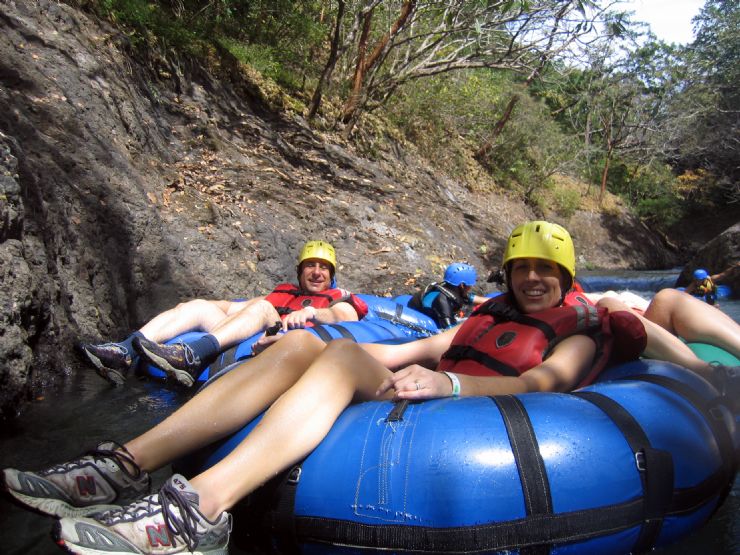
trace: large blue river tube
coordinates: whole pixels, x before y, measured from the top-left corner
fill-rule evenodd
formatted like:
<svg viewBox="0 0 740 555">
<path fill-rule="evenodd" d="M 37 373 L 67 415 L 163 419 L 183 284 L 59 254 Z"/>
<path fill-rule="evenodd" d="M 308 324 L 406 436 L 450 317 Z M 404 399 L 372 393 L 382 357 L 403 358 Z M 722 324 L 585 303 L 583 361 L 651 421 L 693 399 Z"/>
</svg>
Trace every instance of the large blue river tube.
<svg viewBox="0 0 740 555">
<path fill-rule="evenodd" d="M 247 500 L 259 527 L 270 529 L 275 541 L 298 546 L 303 553 L 355 553 L 359 550 L 390 550 L 395 552 L 480 553 L 624 554 L 644 551 L 680 540 L 708 520 L 730 490 L 735 475 L 739 440 L 733 417 L 714 388 L 692 372 L 666 362 L 639 361 L 607 371 L 597 383 L 571 394 L 547 393 L 467 398 L 448 398 L 416 403 L 366 402 L 346 409 L 321 444 L 300 464 Z M 256 420 L 228 439 L 180 462 L 175 468 L 187 474 L 198 473 L 227 455 L 254 427 Z"/>
<path fill-rule="evenodd" d="M 361 343 L 383 343 L 390 344 L 406 342 L 436 334 L 440 331 L 432 318 L 407 306 L 409 295 L 393 299 L 364 294 L 357 295 L 364 300 L 368 306 L 368 313 L 364 320 L 331 324 L 322 324 L 307 328 L 311 332 L 326 342 L 340 338 L 346 338 Z M 202 383 L 216 378 L 230 370 L 238 363 L 252 356 L 252 346 L 264 333 L 259 332 L 221 353 L 216 360 L 202 371 L 196 381 Z M 168 344 L 184 341 L 193 341 L 203 336 L 204 332 L 185 332 L 168 341 Z M 152 364 L 144 365 L 143 371 L 146 375 L 159 379 L 167 378 L 165 372 Z"/>
</svg>

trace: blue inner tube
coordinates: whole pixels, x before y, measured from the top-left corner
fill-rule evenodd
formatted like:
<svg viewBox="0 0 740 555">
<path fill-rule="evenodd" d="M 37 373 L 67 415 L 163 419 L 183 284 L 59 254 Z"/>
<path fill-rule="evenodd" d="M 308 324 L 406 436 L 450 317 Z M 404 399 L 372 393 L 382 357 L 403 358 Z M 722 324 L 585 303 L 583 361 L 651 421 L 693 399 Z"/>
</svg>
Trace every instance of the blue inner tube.
<svg viewBox="0 0 740 555">
<path fill-rule="evenodd" d="M 347 407 L 321 444 L 306 459 L 250 497 L 251 510 L 261 514 L 276 542 L 298 543 L 309 554 L 317 544 L 321 553 L 343 553 L 359 549 L 446 553 L 489 553 L 540 545 L 557 554 L 624 554 L 664 546 L 687 536 L 709 518 L 727 495 L 735 476 L 740 440 L 733 415 L 718 400 L 717 390 L 690 371 L 666 362 L 638 361 L 606 371 L 596 383 L 571 394 L 549 393 L 432 400 L 418 403 L 368 402 Z M 230 437 L 177 463 L 174 467 L 186 475 L 197 474 L 226 456 L 256 425 L 258 418 Z M 269 499 L 263 507 L 255 499 Z"/>
<path fill-rule="evenodd" d="M 362 294 L 358 295 L 368 306 L 368 315 L 360 321 L 318 325 L 307 329 L 326 342 L 340 338 L 347 338 L 360 343 L 403 343 L 436 334 L 440 331 L 432 318 L 407 306 L 410 295 L 393 299 L 371 295 Z M 204 369 L 196 381 L 202 383 L 215 378 L 233 368 L 235 364 L 252 356 L 252 346 L 262 335 L 261 331 L 220 354 L 214 362 Z M 203 336 L 205 332 L 186 332 L 166 342 L 170 344 L 182 341 L 192 341 Z M 166 379 L 166 374 L 154 365 L 145 365 L 143 369 L 146 375 L 159 379 Z"/>
</svg>

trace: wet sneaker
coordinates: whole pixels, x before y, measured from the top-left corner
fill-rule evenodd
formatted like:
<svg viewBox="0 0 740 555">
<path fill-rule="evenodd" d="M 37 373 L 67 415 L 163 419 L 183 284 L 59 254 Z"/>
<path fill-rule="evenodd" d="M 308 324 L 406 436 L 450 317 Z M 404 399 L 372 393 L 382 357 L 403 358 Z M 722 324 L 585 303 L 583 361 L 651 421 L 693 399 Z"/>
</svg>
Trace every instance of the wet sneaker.
<svg viewBox="0 0 740 555">
<path fill-rule="evenodd" d="M 58 544 L 73 553 L 89 555 L 141 554 L 164 555 L 179 553 L 192 553 L 206 555 L 227 555 L 229 537 L 232 527 L 232 520 L 229 513 L 223 512 L 214 523 L 208 519 L 199 511 L 199 496 L 185 478 L 175 474 L 159 491 L 123 508 L 95 515 L 90 518 L 65 518 L 60 520 L 55 527 L 53 534 Z"/>
<path fill-rule="evenodd" d="M 202 371 L 203 365 L 199 357 L 195 354 L 190 346 L 181 341 L 170 345 L 161 344 L 142 338 L 137 338 L 134 342 L 134 346 L 139 353 L 153 364 L 164 371 L 178 382 L 187 387 L 192 387 L 196 378 Z"/>
<path fill-rule="evenodd" d="M 48 515 L 61 517 L 66 516 L 83 516 L 119 507 L 136 499 L 149 492 L 151 485 L 149 475 L 138 468 L 133 459 L 123 447 L 114 442 L 103 442 L 95 449 L 78 459 L 55 466 L 41 472 L 25 472 L 9 468 L 3 471 L 5 487 L 11 496 L 21 503 Z M 133 473 L 127 470 L 125 463 L 136 469 Z"/>
<path fill-rule="evenodd" d="M 81 350 L 86 356 L 89 361 L 96 367 L 98 374 L 117 386 L 122 385 L 132 365 L 133 360 L 131 355 L 126 348 L 117 343 L 106 343 L 104 344 L 83 344 L 79 346 Z"/>
</svg>

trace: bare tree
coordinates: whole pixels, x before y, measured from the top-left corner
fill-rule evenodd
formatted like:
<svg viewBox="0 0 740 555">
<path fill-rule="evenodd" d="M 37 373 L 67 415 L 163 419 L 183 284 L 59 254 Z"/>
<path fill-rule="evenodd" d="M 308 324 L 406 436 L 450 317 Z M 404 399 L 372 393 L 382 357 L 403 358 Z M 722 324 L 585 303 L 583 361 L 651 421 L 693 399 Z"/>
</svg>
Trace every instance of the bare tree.
<svg viewBox="0 0 740 555">
<path fill-rule="evenodd" d="M 380 106 L 402 85 L 416 79 L 460 69 L 485 68 L 512 70 L 529 75 L 534 79 L 543 66 L 556 56 L 565 54 L 573 41 L 594 32 L 594 22 L 604 13 L 595 0 L 492 0 L 488 1 L 454 0 L 403 0 L 393 1 L 367 0 L 348 4 L 348 12 L 356 13 L 353 18 L 344 18 L 345 22 L 351 22 L 337 51 L 342 80 L 350 84 L 341 119 L 350 130 L 361 112 Z M 380 20 L 383 25 L 374 26 Z"/>
</svg>

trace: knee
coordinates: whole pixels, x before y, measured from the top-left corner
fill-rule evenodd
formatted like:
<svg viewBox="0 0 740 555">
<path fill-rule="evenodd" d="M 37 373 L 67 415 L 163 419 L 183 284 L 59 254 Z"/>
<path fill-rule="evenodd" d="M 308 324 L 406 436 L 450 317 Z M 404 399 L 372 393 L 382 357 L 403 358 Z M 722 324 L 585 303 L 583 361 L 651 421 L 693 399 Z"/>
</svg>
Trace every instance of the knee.
<svg viewBox="0 0 740 555">
<path fill-rule="evenodd" d="M 602 308 L 606 308 L 609 312 L 613 312 L 623 310 L 628 310 L 628 307 L 622 302 L 615 298 L 611 297 L 603 297 L 597 301 L 596 306 Z"/>
<path fill-rule="evenodd" d="M 672 306 L 684 299 L 689 298 L 686 293 L 675 289 L 666 288 L 661 290 L 656 293 L 651 302 L 651 305 L 655 307 L 665 307 Z"/>
<path fill-rule="evenodd" d="M 208 310 L 212 309 L 212 302 L 204 299 L 196 299 L 177 304 L 175 310 L 179 312 L 186 312 L 201 313 Z"/>
<path fill-rule="evenodd" d="M 257 320 L 266 326 L 267 326 L 281 319 L 275 308 L 272 304 L 265 300 L 259 300 L 247 305 L 236 313 L 236 317 L 240 319 L 246 319 Z"/>
<path fill-rule="evenodd" d="M 326 344 L 321 355 L 321 362 L 326 363 L 321 366 L 335 371 L 339 374 L 346 375 L 351 375 L 356 371 L 360 370 L 363 365 L 358 363 L 367 355 L 360 346 L 355 342 L 349 339 L 335 339 Z"/>
<path fill-rule="evenodd" d="M 299 352 L 314 358 L 318 356 L 327 348 L 327 344 L 314 334 L 305 329 L 294 329 L 285 334 L 276 344 L 292 351 Z"/>
<path fill-rule="evenodd" d="M 343 339 L 336 339 L 331 341 L 326 345 L 325 350 L 327 356 L 336 356 L 340 354 L 345 355 L 345 353 L 351 356 L 355 352 L 361 349 L 357 343 L 349 339 L 341 338 Z"/>
</svg>

